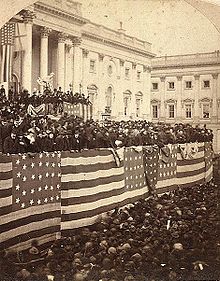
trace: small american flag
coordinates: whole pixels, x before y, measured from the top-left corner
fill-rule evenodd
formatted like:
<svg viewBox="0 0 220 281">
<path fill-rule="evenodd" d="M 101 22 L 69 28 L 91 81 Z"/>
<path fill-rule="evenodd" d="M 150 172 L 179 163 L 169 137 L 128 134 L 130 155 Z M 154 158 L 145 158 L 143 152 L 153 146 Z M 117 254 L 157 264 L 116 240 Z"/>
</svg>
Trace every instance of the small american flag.
<svg viewBox="0 0 220 281">
<path fill-rule="evenodd" d="M 15 23 L 9 23 L 11 22 L 7 23 L 1 28 L 1 45 L 13 45 L 14 43 L 15 27 Z"/>
<path fill-rule="evenodd" d="M 1 64 L 2 62 L 3 76 L 3 81 L 1 82 L 10 82 L 11 80 L 12 70 L 12 46 L 14 43 L 15 27 L 15 23 L 6 23 L 1 29 L 1 35 L 2 55 L 2 59 Z"/>
</svg>

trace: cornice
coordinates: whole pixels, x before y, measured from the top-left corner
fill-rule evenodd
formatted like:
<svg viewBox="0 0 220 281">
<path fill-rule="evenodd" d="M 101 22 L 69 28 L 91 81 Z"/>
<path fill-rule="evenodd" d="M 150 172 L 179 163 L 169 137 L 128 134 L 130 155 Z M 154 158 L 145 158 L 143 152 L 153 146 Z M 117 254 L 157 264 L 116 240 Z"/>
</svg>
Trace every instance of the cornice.
<svg viewBox="0 0 220 281">
<path fill-rule="evenodd" d="M 94 34 L 86 32 L 83 32 L 82 35 L 82 37 L 86 38 L 93 41 L 103 43 L 101 44 L 109 45 L 113 47 L 129 50 L 128 51 L 144 56 L 147 56 L 152 58 L 156 56 L 152 53 L 147 51 L 142 50 L 138 48 L 127 45 L 120 42 L 111 40 L 103 37 L 100 37 Z"/>
<path fill-rule="evenodd" d="M 54 8 L 45 4 L 37 3 L 35 3 L 34 6 L 35 11 L 39 11 L 42 12 L 42 11 L 55 16 L 58 17 L 70 20 L 71 21 L 73 21 L 79 25 L 83 25 L 89 22 L 89 20 L 83 18 L 77 15 L 74 15 L 63 10 Z"/>
<path fill-rule="evenodd" d="M 216 66 L 216 65 L 220 66 L 220 62 L 206 62 L 202 63 L 198 63 L 184 64 L 185 63 L 181 64 L 170 65 L 158 66 L 153 66 L 152 64 L 152 71 L 155 70 L 169 69 L 169 71 L 172 67 L 172 69 L 185 68 L 201 67 L 208 66 Z"/>
</svg>

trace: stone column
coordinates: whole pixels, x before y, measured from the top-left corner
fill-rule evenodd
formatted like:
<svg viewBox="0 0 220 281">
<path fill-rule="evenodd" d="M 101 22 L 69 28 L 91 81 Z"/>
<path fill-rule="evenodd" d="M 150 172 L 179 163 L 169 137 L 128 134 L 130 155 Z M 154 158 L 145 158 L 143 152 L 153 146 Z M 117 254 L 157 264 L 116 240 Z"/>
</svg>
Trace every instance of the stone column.
<svg viewBox="0 0 220 281">
<path fill-rule="evenodd" d="M 40 58 L 40 76 L 43 80 L 47 75 L 48 77 L 48 40 L 49 34 L 53 30 L 47 27 L 42 27 L 40 31 L 41 31 L 41 35 Z M 42 85 L 40 88 L 41 92 L 43 89 Z"/>
<path fill-rule="evenodd" d="M 87 89 L 88 85 L 88 70 L 89 72 L 88 66 L 89 68 L 88 63 L 88 58 L 89 50 L 85 49 L 82 49 L 82 60 L 83 58 L 82 67 L 82 80 L 83 92 L 87 97 L 88 91 Z"/>
<path fill-rule="evenodd" d="M 151 68 L 152 70 L 151 66 L 143 66 L 143 94 L 142 111 L 142 118 L 148 121 L 152 120 L 151 114 L 151 110 L 150 106 L 151 102 Z"/>
<path fill-rule="evenodd" d="M 26 32 L 26 36 L 24 48 L 23 64 L 22 81 L 22 86 L 30 92 L 32 91 L 32 35 L 33 19 L 35 18 L 35 14 L 33 11 L 29 10 L 23 10 L 21 14 L 21 15 L 23 18 L 25 26 Z"/>
<path fill-rule="evenodd" d="M 182 76 L 177 76 L 177 101 L 176 112 L 177 110 L 176 115 L 176 120 L 177 122 L 181 122 L 182 118 L 183 118 L 182 113 L 182 106 L 181 102 L 182 98 Z"/>
<path fill-rule="evenodd" d="M 99 77 L 102 78 L 103 72 L 103 62 L 105 55 L 102 53 L 100 53 L 98 54 L 99 58 Z"/>
<path fill-rule="evenodd" d="M 58 36 L 58 64 L 57 66 L 58 70 L 57 79 L 58 83 L 58 87 L 61 87 L 63 91 L 64 90 L 65 84 L 65 43 L 67 38 L 67 34 L 63 33 L 59 33 Z"/>
<path fill-rule="evenodd" d="M 199 123 L 200 117 L 199 98 L 200 99 L 199 93 L 200 91 L 200 75 L 196 74 L 194 75 L 195 83 L 195 96 L 194 113 L 194 121 L 197 125 Z"/>
<path fill-rule="evenodd" d="M 137 65 L 135 62 L 132 62 L 131 79 L 132 81 L 131 86 L 132 94 L 130 98 L 131 98 L 130 106 L 129 111 L 130 114 L 129 114 L 132 118 L 133 119 L 137 118 L 136 117 L 136 93 L 137 95 L 136 82 L 137 77 L 136 73 Z"/>
<path fill-rule="evenodd" d="M 165 76 L 161 76 L 163 77 L 160 77 L 161 83 L 161 88 L 160 95 L 161 103 L 159 115 L 159 120 L 161 121 L 165 121 L 166 119 L 165 103 L 165 79 L 166 81 Z"/>
<path fill-rule="evenodd" d="M 65 55 L 66 70 L 65 73 L 65 88 L 64 90 L 66 91 L 71 89 L 73 84 L 73 53 L 74 55 L 73 45 L 71 40 L 70 40 L 66 42 Z"/>
<path fill-rule="evenodd" d="M 218 89 L 217 85 L 218 81 L 218 73 L 214 73 L 213 75 L 212 73 L 213 81 L 213 95 L 212 100 L 213 98 L 212 114 L 212 121 L 213 123 L 217 123 L 218 115 L 218 106 L 217 101 L 218 93 Z"/>
<path fill-rule="evenodd" d="M 80 37 L 76 37 L 73 39 L 74 57 L 73 75 L 73 88 L 74 92 L 80 92 L 80 86 L 82 82 L 82 50 L 80 47 L 81 41 L 82 41 Z"/>
<path fill-rule="evenodd" d="M 120 91 L 119 95 L 118 99 L 119 97 L 120 109 L 119 114 L 120 118 L 123 118 L 124 116 L 124 92 L 126 89 L 124 87 L 124 82 L 125 76 L 124 72 L 125 70 L 124 66 L 125 62 L 123 59 L 119 59 L 119 72 L 120 80 L 121 82 L 119 83 Z"/>
</svg>

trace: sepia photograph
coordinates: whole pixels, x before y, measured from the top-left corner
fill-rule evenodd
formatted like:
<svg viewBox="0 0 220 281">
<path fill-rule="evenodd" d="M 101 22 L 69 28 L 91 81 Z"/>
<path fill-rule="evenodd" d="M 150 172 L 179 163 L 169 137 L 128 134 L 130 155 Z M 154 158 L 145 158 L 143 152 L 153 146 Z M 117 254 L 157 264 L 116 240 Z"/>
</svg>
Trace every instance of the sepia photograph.
<svg viewBox="0 0 220 281">
<path fill-rule="evenodd" d="M 8 0 L 0 0 L 1 9 L 0 26 L 0 281 L 220 281 L 220 0 Z"/>
</svg>

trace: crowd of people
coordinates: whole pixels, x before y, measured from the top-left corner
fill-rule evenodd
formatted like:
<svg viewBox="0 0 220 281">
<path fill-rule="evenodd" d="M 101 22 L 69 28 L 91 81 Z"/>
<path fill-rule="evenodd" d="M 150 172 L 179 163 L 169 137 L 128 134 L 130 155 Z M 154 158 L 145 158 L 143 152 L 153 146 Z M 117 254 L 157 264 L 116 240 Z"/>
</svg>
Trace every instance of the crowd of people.
<svg viewBox="0 0 220 281">
<path fill-rule="evenodd" d="M 0 265 L 1 280 L 28 281 L 42 281 L 46 280 L 63 281 L 151 281 L 188 280 L 220 280 L 220 216 L 219 197 L 220 193 L 219 186 L 211 182 L 205 184 L 186 189 L 182 188 L 166 193 L 159 197 L 152 197 L 140 200 L 121 209 L 117 208 L 110 213 L 103 215 L 101 220 L 94 225 L 75 230 L 69 237 L 64 237 L 54 242 L 50 247 L 43 251 L 35 240 L 32 245 L 25 254 L 26 263 L 19 263 L 19 255 L 1 252 Z M 32 260 L 39 261 L 33 264 Z"/>
<path fill-rule="evenodd" d="M 52 92 L 49 90 L 45 89 L 43 94 L 35 92 L 31 95 L 25 90 L 21 93 L 15 95 L 12 89 L 6 98 L 4 86 L 0 90 L 0 151 L 4 153 L 14 154 L 18 153 L 52 151 L 56 150 L 59 151 L 73 150 L 80 151 L 83 149 L 101 148 L 110 147 L 115 148 L 119 146 L 132 146 L 157 144 L 160 148 L 169 143 L 181 143 L 211 141 L 213 137 L 212 131 L 204 127 L 200 128 L 199 126 L 193 127 L 188 124 L 177 124 L 173 126 L 164 123 L 156 124 L 142 120 L 143 121 L 121 121 L 119 122 L 106 120 L 101 122 L 90 120 L 84 121 L 81 117 L 73 116 L 68 116 L 66 112 L 58 116 L 61 118 L 54 118 L 47 114 L 40 116 L 34 117 L 28 114 L 27 109 L 28 105 L 38 106 L 45 103 L 50 111 L 55 115 L 62 112 L 62 105 L 64 101 L 74 104 L 82 103 L 85 104 L 90 104 L 89 98 L 81 94 L 68 91 L 64 93 L 61 88 Z"/>
</svg>

